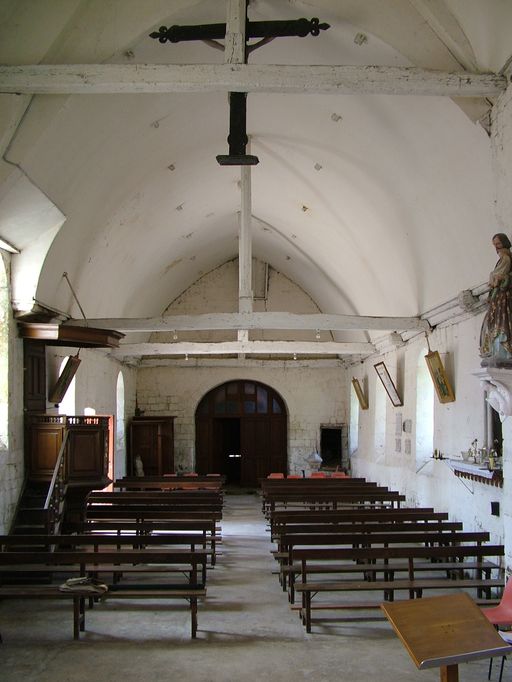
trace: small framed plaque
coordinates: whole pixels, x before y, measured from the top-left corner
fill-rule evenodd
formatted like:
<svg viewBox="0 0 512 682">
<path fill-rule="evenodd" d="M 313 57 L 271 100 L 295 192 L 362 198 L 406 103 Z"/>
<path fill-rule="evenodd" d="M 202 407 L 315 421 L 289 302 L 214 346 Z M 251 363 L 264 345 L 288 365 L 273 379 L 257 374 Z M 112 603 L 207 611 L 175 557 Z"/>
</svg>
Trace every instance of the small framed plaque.
<svg viewBox="0 0 512 682">
<path fill-rule="evenodd" d="M 398 407 L 403 405 L 403 402 L 400 397 L 393 381 L 384 362 L 380 362 L 373 365 L 394 407 Z"/>
<path fill-rule="evenodd" d="M 360 407 L 363 411 L 368 409 L 368 402 L 366 396 L 365 396 L 361 385 L 358 379 L 353 378 L 352 383 L 355 392 L 359 402 Z"/>
</svg>

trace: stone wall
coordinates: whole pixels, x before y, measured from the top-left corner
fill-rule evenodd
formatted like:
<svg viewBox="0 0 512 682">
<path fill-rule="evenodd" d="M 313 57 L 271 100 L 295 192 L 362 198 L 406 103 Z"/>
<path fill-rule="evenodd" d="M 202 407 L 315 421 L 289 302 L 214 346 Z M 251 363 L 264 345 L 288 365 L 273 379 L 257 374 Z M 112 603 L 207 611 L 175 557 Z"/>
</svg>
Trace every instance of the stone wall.
<svg viewBox="0 0 512 682">
<path fill-rule="evenodd" d="M 175 465 L 186 470 L 193 470 L 195 461 L 195 412 L 199 402 L 205 394 L 215 387 L 227 381 L 243 379 L 262 382 L 277 391 L 284 400 L 289 417 L 288 434 L 288 460 L 290 473 L 299 473 L 304 469 L 310 471 L 304 459 L 315 451 L 320 442 L 320 425 L 346 423 L 347 405 L 344 397 L 347 393 L 343 369 L 335 363 L 329 362 L 327 366 L 309 364 L 298 361 L 250 363 L 249 367 L 203 366 L 191 360 L 186 366 L 163 367 L 165 366 L 139 368 L 137 383 L 137 395 L 139 408 L 144 410 L 146 416 L 175 415 Z"/>
<path fill-rule="evenodd" d="M 0 277 L 0 286 L 2 298 L 2 313 L 0 317 L 5 335 L 2 341 L 2 371 L 6 371 L 7 377 L 7 384 L 2 386 L 2 417 L 5 421 L 6 432 L 2 432 L 0 447 L 0 533 L 7 533 L 10 527 L 24 479 L 23 430 L 23 350 L 22 341 L 18 338 L 16 326 L 9 303 L 9 288 L 7 284 L 9 276 L 9 259 L 5 258 L 6 276 Z M 2 263 L 0 259 L 0 268 Z"/>
</svg>

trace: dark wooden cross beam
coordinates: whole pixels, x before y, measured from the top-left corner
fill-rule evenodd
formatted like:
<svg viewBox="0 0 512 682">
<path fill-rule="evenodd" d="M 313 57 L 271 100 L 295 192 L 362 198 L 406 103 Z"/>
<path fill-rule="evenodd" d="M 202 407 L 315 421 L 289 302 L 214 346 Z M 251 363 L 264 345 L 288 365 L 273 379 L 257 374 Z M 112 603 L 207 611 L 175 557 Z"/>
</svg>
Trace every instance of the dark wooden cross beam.
<svg viewBox="0 0 512 682">
<path fill-rule="evenodd" d="M 250 22 L 247 18 L 247 1 L 245 7 L 245 41 L 243 59 L 243 63 L 247 63 L 247 54 L 251 51 L 277 37 L 304 37 L 308 35 L 318 36 L 321 30 L 327 30 L 330 24 L 320 23 L 318 18 L 291 20 Z M 246 154 L 246 147 L 248 140 L 246 129 L 246 106 L 247 92 L 230 92 L 229 96 L 230 110 L 230 121 L 228 141 L 229 147 L 229 154 L 216 156 L 219 165 L 255 165 L 260 161 L 256 156 Z M 202 40 L 211 43 L 226 38 L 227 23 L 205 25 L 160 27 L 159 31 L 151 33 L 150 37 L 158 40 L 163 44 L 167 42 L 176 43 L 184 41 Z M 247 40 L 251 38 L 261 38 L 260 42 L 255 45 L 247 46 Z"/>
<path fill-rule="evenodd" d="M 294 37 L 305 37 L 310 34 L 317 37 L 321 30 L 327 30 L 330 26 L 326 23 L 320 24 L 318 18 L 307 19 L 302 18 L 294 20 L 266 21 L 254 22 L 247 20 L 246 39 L 259 38 Z M 226 32 L 226 23 L 189 26 L 181 26 L 175 25 L 168 28 L 164 26 L 160 27 L 158 31 L 150 34 L 151 38 L 157 39 L 162 43 L 170 42 L 175 43 L 186 41 L 202 40 L 206 41 L 224 39 Z"/>
</svg>

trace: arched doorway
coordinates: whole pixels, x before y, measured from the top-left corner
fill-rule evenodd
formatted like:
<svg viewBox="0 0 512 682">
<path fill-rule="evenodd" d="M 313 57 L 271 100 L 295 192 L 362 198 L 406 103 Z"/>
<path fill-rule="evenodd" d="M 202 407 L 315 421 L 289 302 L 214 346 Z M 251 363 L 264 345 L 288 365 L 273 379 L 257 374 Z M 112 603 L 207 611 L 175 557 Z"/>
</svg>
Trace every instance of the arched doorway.
<svg viewBox="0 0 512 682">
<path fill-rule="evenodd" d="M 258 479 L 265 477 L 271 472 L 287 472 L 287 418 L 285 404 L 281 397 L 270 387 L 255 381 L 244 380 L 226 382 L 212 390 L 203 397 L 196 410 L 196 471 L 201 474 L 218 473 L 226 475 L 228 483 L 247 485 L 257 485 Z"/>
</svg>

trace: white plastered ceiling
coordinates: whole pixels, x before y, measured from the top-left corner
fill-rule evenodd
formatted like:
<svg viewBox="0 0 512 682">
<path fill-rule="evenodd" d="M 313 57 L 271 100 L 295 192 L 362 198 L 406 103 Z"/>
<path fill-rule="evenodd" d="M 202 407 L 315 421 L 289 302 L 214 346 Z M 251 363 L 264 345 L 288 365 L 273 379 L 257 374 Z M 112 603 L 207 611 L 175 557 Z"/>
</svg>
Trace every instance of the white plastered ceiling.
<svg viewBox="0 0 512 682">
<path fill-rule="evenodd" d="M 247 131 L 260 164 L 252 169 L 253 253 L 307 292 L 323 313 L 408 316 L 420 315 L 463 290 L 483 284 L 494 262 L 489 237 L 506 227 L 498 224 L 494 212 L 491 139 L 477 119 L 489 111 L 489 100 L 455 100 L 442 96 L 336 95 L 252 93 L 248 95 Z M 22 251 L 12 262 L 23 261 L 27 240 L 41 248 L 32 292 L 22 291 L 28 280 L 13 281 L 15 304 L 30 295 L 43 304 L 74 317 L 81 317 L 62 272 L 67 272 L 88 318 L 156 317 L 200 277 L 237 256 L 240 201 L 240 169 L 217 165 L 216 154 L 226 154 L 229 112 L 226 92 L 151 94 L 0 95 L 0 142 L 3 154 L 0 177 L 0 236 Z M 254 21 L 318 16 L 332 27 L 317 37 L 277 39 L 250 54 L 250 64 L 311 64 L 411 66 L 448 71 L 499 72 L 511 55 L 512 2 L 496 0 L 251 0 L 248 17 Z M 161 25 L 225 22 L 227 8 L 222 0 L 0 0 L 0 64 L 133 64 L 223 63 L 223 53 L 200 42 L 162 45 L 147 35 Z M 50 222 L 47 201 L 56 207 Z M 12 199 L 19 196 L 19 218 Z"/>
</svg>

